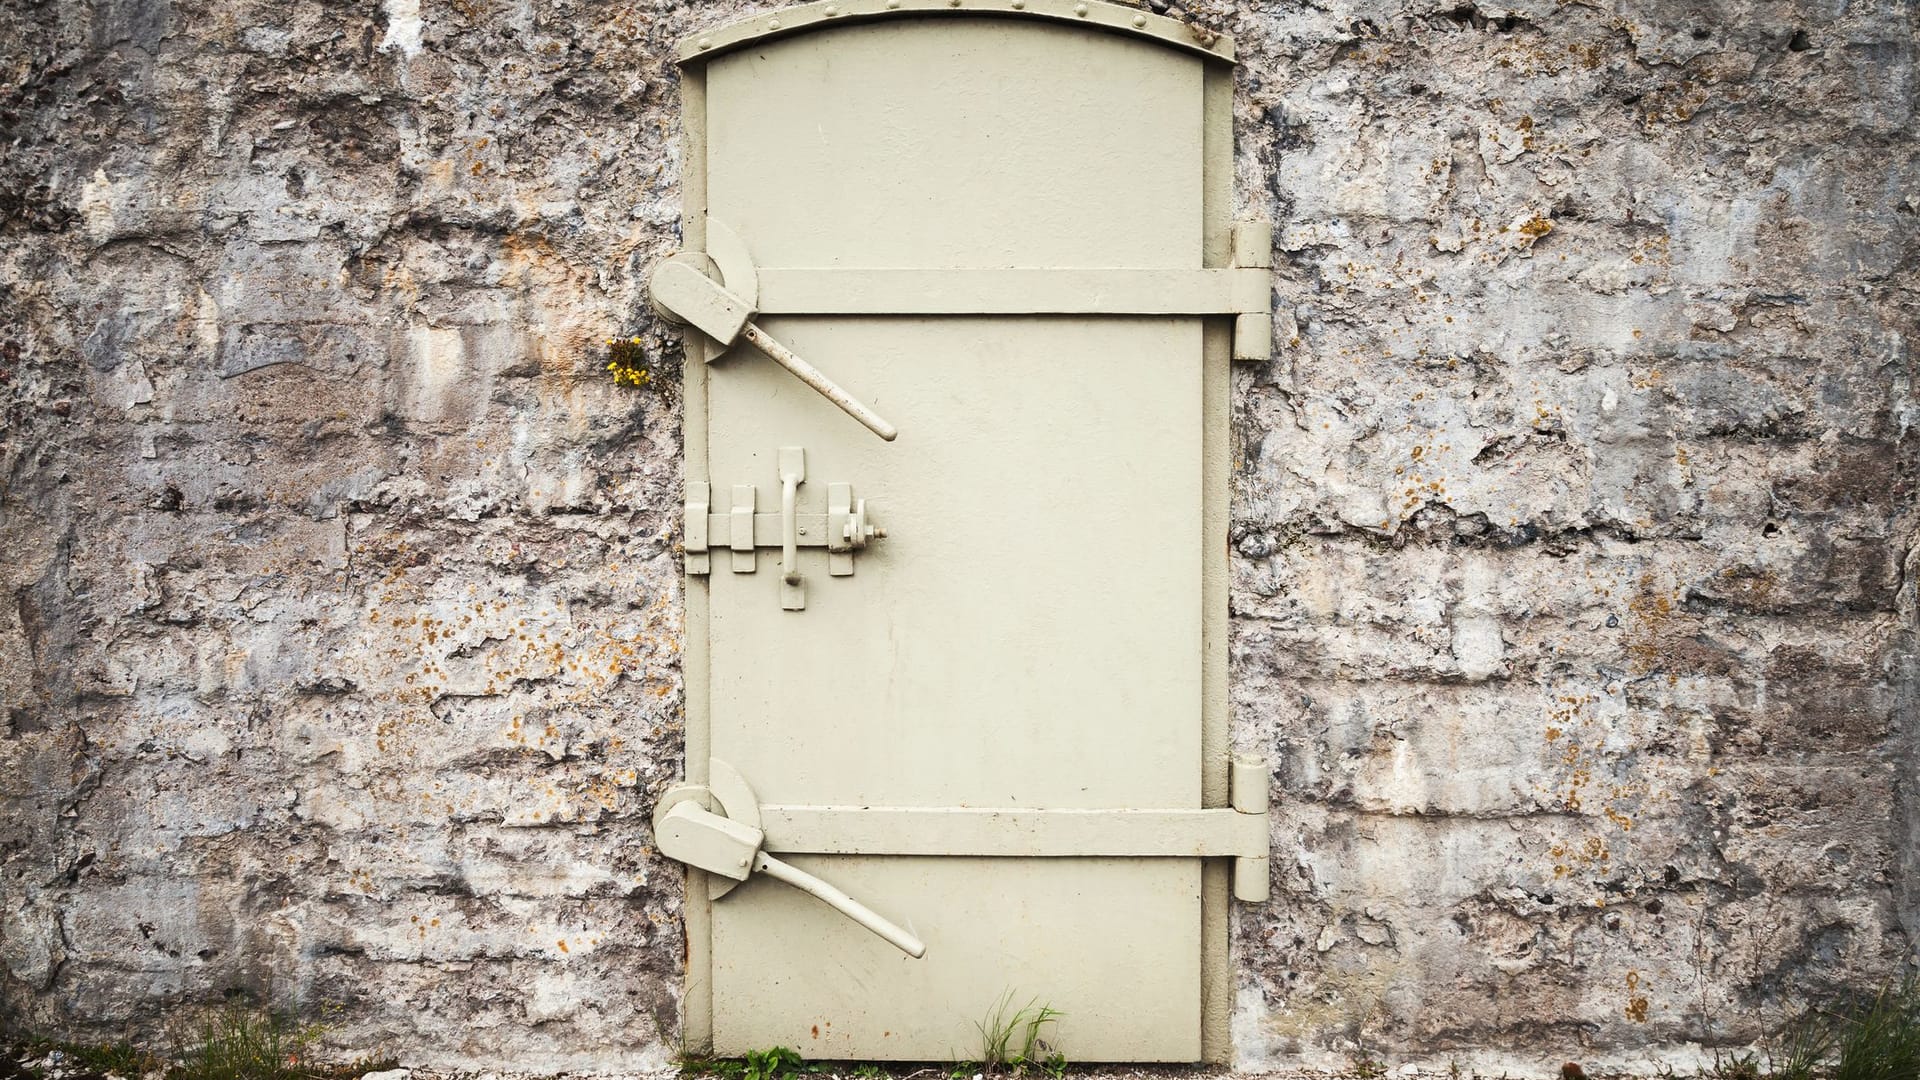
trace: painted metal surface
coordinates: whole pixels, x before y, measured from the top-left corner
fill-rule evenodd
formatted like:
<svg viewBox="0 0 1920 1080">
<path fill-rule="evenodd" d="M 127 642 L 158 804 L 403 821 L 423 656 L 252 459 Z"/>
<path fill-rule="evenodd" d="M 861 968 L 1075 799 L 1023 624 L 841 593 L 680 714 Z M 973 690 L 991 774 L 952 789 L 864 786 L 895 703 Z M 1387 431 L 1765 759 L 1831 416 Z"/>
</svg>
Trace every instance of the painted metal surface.
<svg viewBox="0 0 1920 1080">
<path fill-rule="evenodd" d="M 705 276 L 749 303 L 764 334 L 819 362 L 837 386 L 902 424 L 895 443 L 858 432 L 808 388 L 723 341 L 690 336 L 687 381 L 689 599 L 687 802 L 725 771 L 751 780 L 767 853 L 894 918 L 926 951 L 911 961 L 828 907 L 772 883 L 690 871 L 689 936 L 686 1044 L 728 1055 L 783 1044 L 818 1058 L 949 1059 L 978 1053 L 978 1021 L 1008 993 L 1064 1011 L 1055 1044 L 1074 1060 L 1220 1060 L 1225 1050 L 1227 896 L 1264 891 L 1264 818 L 1231 799 L 1225 732 L 1226 373 L 1239 320 L 1265 315 L 1266 278 L 1236 254 L 1231 226 L 1230 44 L 1122 5 L 1034 3 L 1015 11 L 874 2 L 773 12 L 688 45 L 685 244 Z M 894 534 L 841 574 L 868 522 L 851 481 Z M 777 522 L 783 572 L 753 575 L 755 548 Z M 838 581 L 783 609 L 784 591 L 822 566 Z M 787 474 L 778 515 L 749 483 Z M 737 574 L 701 574 L 716 547 L 730 549 Z M 1259 861 L 1260 884 L 1234 885 L 1228 867 Z M 802 542 L 798 529 L 825 520 L 826 550 Z M 809 484 L 779 450 L 804 446 Z M 731 500 L 715 506 L 711 484 L 734 485 Z"/>
</svg>

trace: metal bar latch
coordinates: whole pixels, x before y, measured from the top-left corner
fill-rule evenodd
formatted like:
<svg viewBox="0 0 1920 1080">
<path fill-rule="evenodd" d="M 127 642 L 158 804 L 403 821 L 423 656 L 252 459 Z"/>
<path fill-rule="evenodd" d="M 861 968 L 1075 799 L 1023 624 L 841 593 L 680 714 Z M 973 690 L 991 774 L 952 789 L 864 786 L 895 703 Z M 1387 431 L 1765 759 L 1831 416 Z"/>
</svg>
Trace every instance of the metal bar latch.
<svg viewBox="0 0 1920 1080">
<path fill-rule="evenodd" d="M 731 551 L 734 573 L 754 573 L 757 567 L 756 548 L 778 546 L 781 550 L 781 597 L 784 610 L 805 610 L 804 581 L 798 566 L 799 547 L 826 547 L 829 576 L 842 577 L 854 574 L 854 553 L 886 535 L 886 530 L 869 522 L 865 499 L 854 498 L 849 482 L 828 483 L 826 514 L 798 512 L 799 493 L 806 481 L 805 448 L 785 447 L 779 449 L 780 507 L 779 513 L 756 513 L 757 491 L 753 485 L 733 485 L 731 504 L 725 513 L 716 513 L 711 505 L 711 488 L 707 481 L 686 482 L 684 538 L 688 574 L 697 576 L 711 573 L 710 552 L 716 547 Z"/>
</svg>

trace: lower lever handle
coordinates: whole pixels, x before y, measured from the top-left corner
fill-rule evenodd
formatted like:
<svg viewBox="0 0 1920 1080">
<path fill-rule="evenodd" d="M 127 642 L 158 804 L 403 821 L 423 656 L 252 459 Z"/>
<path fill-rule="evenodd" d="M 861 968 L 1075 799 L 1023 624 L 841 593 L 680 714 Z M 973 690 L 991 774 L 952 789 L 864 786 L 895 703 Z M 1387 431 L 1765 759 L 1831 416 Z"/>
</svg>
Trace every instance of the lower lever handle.
<svg viewBox="0 0 1920 1080">
<path fill-rule="evenodd" d="M 676 804 L 658 819 L 655 835 L 662 854 L 705 871 L 741 881 L 758 872 L 809 893 L 914 958 L 923 957 L 926 945 L 918 938 L 821 879 L 760 851 L 765 836 L 761 829 L 718 815 L 689 800 Z"/>
<path fill-rule="evenodd" d="M 830 884 L 806 872 L 759 851 L 754 858 L 753 869 L 813 895 L 913 958 L 921 958 L 926 950 L 925 944 L 913 934 L 881 916 Z"/>
</svg>

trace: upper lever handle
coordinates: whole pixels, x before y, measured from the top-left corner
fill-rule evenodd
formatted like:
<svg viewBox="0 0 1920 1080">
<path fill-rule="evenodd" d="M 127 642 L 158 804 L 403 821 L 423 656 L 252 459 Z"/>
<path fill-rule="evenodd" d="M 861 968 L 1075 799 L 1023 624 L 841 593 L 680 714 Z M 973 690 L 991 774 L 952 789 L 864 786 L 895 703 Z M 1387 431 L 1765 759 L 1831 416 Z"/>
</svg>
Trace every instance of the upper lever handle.
<svg viewBox="0 0 1920 1080">
<path fill-rule="evenodd" d="M 755 314 L 753 305 L 682 260 L 668 259 L 654 269 L 649 284 L 651 298 L 656 307 L 686 322 L 725 346 L 744 336 L 747 341 L 884 440 L 893 442 L 898 433 L 896 428 L 751 321 Z"/>
</svg>

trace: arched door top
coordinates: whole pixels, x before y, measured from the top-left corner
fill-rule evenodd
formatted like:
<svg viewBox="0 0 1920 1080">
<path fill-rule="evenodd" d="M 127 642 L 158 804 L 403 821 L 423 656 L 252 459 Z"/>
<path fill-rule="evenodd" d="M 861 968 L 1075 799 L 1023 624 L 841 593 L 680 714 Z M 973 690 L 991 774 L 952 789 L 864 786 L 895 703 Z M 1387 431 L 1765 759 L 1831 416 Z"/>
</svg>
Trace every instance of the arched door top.
<svg viewBox="0 0 1920 1080">
<path fill-rule="evenodd" d="M 820 0 L 734 21 L 684 38 L 676 49 L 679 64 L 696 64 L 755 42 L 807 33 L 840 24 L 903 16 L 984 16 L 1034 19 L 1082 26 L 1133 36 L 1225 64 L 1234 63 L 1234 44 L 1231 37 L 1206 28 L 1108 0 Z"/>
</svg>

